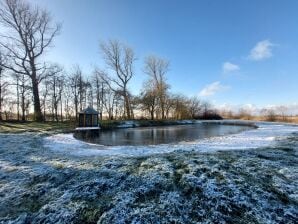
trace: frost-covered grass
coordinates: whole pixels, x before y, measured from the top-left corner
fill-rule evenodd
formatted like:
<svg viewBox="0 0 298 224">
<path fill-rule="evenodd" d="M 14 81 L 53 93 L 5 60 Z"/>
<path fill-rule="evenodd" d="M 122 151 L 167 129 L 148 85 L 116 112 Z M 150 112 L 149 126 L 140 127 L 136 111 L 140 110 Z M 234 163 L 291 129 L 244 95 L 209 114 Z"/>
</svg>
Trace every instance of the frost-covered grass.
<svg viewBox="0 0 298 224">
<path fill-rule="evenodd" d="M 298 127 L 266 126 L 259 130 L 259 144 L 254 144 L 256 132 L 239 133 L 237 140 L 231 136 L 214 141 L 203 141 L 203 143 L 181 144 L 178 151 L 168 150 L 161 154 L 134 155 L 127 157 L 117 154 L 113 155 L 70 153 L 70 146 L 74 150 L 101 150 L 81 142 L 65 141 L 61 143 L 54 142 L 55 138 L 45 138 L 37 133 L 15 134 L 0 134 L 0 223 L 201 223 L 296 223 L 298 216 Z M 238 140 L 244 145 L 255 146 L 251 149 L 242 148 Z M 53 150 L 50 146 L 50 140 L 56 146 L 60 150 Z M 193 150 L 182 150 L 184 144 L 186 149 L 190 145 Z M 216 148 L 211 148 L 213 142 Z M 227 150 L 234 145 L 233 150 Z M 219 146 L 226 149 L 221 151 Z M 213 150 L 208 151 L 208 147 Z"/>
<path fill-rule="evenodd" d="M 105 120 L 101 121 L 100 125 L 102 129 L 103 129 L 125 128 L 142 127 L 161 126 L 175 125 L 184 124 L 193 124 L 200 121 L 194 120 L 176 120 L 167 119 L 163 120 Z"/>
<path fill-rule="evenodd" d="M 160 154 L 172 152 L 191 151 L 207 152 L 225 150 L 234 150 L 258 148 L 273 145 L 275 144 L 277 139 L 281 139 L 298 130 L 298 126 L 292 126 L 283 124 L 267 123 L 258 123 L 259 128 L 246 131 L 237 134 L 208 138 L 190 142 L 182 142 L 178 144 L 151 145 L 147 146 L 102 146 L 88 143 L 75 139 L 72 134 L 58 134 L 49 136 L 44 138 L 44 146 L 56 152 L 65 153 L 73 155 L 82 156 L 142 156 L 156 154 Z M 237 121 L 199 121 L 201 122 L 227 124 L 253 125 L 254 123 L 241 122 Z"/>
</svg>

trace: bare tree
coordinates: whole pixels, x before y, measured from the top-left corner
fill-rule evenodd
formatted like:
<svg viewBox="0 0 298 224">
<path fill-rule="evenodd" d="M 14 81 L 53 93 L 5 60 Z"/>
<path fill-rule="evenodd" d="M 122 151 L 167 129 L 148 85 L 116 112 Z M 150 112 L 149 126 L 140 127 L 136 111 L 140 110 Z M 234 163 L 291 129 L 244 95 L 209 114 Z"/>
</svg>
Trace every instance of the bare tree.
<svg viewBox="0 0 298 224">
<path fill-rule="evenodd" d="M 82 71 L 78 65 L 76 65 L 75 67 L 74 65 L 73 71 L 69 78 L 69 80 L 72 92 L 73 98 L 74 109 L 75 113 L 76 121 L 78 120 L 78 115 L 79 109 L 82 110 L 83 106 L 83 97 L 84 91 L 83 86 L 84 88 L 83 82 Z"/>
<path fill-rule="evenodd" d="M 150 116 L 151 119 L 154 120 L 154 115 L 156 111 L 157 103 L 157 94 L 155 90 L 154 92 L 154 87 L 152 82 L 148 81 L 143 84 L 143 89 L 140 95 L 140 97 L 139 101 L 141 105 L 141 109 L 149 112 Z"/>
<path fill-rule="evenodd" d="M 66 120 L 71 119 L 71 115 L 75 114 L 74 113 L 74 108 L 72 102 L 73 95 L 72 92 L 72 88 L 69 77 L 66 77 L 65 81 L 64 92 L 64 112 L 65 118 Z"/>
<path fill-rule="evenodd" d="M 166 118 L 174 117 L 173 116 L 173 110 L 175 106 L 175 101 L 173 96 L 171 96 L 173 95 L 168 93 L 165 101 L 165 112 Z"/>
<path fill-rule="evenodd" d="M 249 108 L 243 107 L 239 109 L 238 115 L 240 119 L 242 119 L 251 120 L 252 118 L 252 112 Z"/>
<path fill-rule="evenodd" d="M 86 108 L 86 98 L 87 90 L 86 92 L 87 88 L 87 81 L 86 83 L 82 75 L 82 71 L 79 67 L 77 71 L 78 85 L 78 91 L 79 107 L 81 112 L 85 106 Z"/>
<path fill-rule="evenodd" d="M 117 95 L 115 91 L 114 91 L 109 88 L 106 91 L 107 94 L 104 95 L 103 104 L 109 120 L 113 120 L 114 119 L 115 105 L 117 97 L 116 95 Z M 116 113 L 117 115 L 117 112 Z"/>
<path fill-rule="evenodd" d="M 46 76 L 47 64 L 41 62 L 41 58 L 44 54 L 46 50 L 51 44 L 54 38 L 59 32 L 61 26 L 57 24 L 53 26 L 51 17 L 47 11 L 31 5 L 27 1 L 21 0 L 3 0 L 1 4 L 0 13 L 0 23 L 5 27 L 6 33 L 1 35 L 0 46 L 6 50 L 6 55 L 10 62 L 10 63 L 4 65 L 6 68 L 11 70 L 16 73 L 28 76 L 31 80 L 34 105 L 34 119 L 37 121 L 43 121 L 41 110 L 39 91 L 39 84 Z"/>
<path fill-rule="evenodd" d="M 188 104 L 188 108 L 191 118 L 193 119 L 198 117 L 202 109 L 201 102 L 198 98 L 199 97 L 193 97 L 189 99 Z"/>
<path fill-rule="evenodd" d="M 145 67 L 144 69 L 145 73 L 149 75 L 150 79 L 154 84 L 154 91 L 157 93 L 159 105 L 161 112 L 161 118 L 164 119 L 165 117 L 165 106 L 167 94 L 167 90 L 169 89 L 169 85 L 166 82 L 166 78 L 165 76 L 168 71 L 169 67 L 169 63 L 167 60 L 154 56 L 150 56 L 145 59 Z"/>
<path fill-rule="evenodd" d="M 8 82 L 4 80 L 4 73 L 5 69 L 2 65 L 4 64 L 4 59 L 2 54 L 0 52 L 0 122 L 3 118 L 2 117 L 3 110 L 2 112 L 3 107 L 3 103 L 4 101 L 5 95 L 7 92 Z"/>
<path fill-rule="evenodd" d="M 276 109 L 278 113 L 281 117 L 282 121 L 287 121 L 288 119 L 287 114 L 288 108 L 285 106 L 281 105 L 282 106 L 278 106 Z"/>
<path fill-rule="evenodd" d="M 275 113 L 274 109 L 270 108 L 265 108 L 261 110 L 261 114 L 262 114 L 264 115 L 266 120 L 269 121 L 276 121 L 277 117 L 276 112 Z"/>
<path fill-rule="evenodd" d="M 128 84 L 134 74 L 133 68 L 133 64 L 136 59 L 134 53 L 132 49 L 122 44 L 118 41 L 111 41 L 101 44 L 101 47 L 105 61 L 108 66 L 115 74 L 111 76 L 107 75 L 102 76 L 102 77 L 110 87 L 114 91 L 120 93 L 124 100 L 124 106 L 127 118 L 130 119 L 132 116 L 131 111 L 131 107 L 128 88 Z"/>
<path fill-rule="evenodd" d="M 173 113 L 173 117 L 176 119 L 183 119 L 190 118 L 190 115 L 188 106 L 188 102 L 189 100 L 184 96 L 180 94 L 179 94 L 172 96 L 173 105 L 173 109 L 174 109 Z"/>
<path fill-rule="evenodd" d="M 19 121 L 19 106 L 21 109 L 21 120 L 24 121 L 26 120 L 26 114 L 25 116 L 27 104 L 26 102 L 30 96 L 29 94 L 30 86 L 28 85 L 28 81 L 24 74 L 14 74 L 13 76 L 16 81 L 15 86 L 16 84 L 17 94 L 17 116 Z"/>
<path fill-rule="evenodd" d="M 98 113 L 99 111 L 100 120 L 102 120 L 103 116 L 103 105 L 105 90 L 105 84 L 104 80 L 103 80 L 101 75 L 95 69 L 93 76 L 93 83 L 95 91 L 96 102 L 96 106 Z"/>
<path fill-rule="evenodd" d="M 52 108 L 52 112 L 53 120 L 55 119 L 58 123 L 59 119 L 58 114 L 58 109 L 59 105 L 62 101 L 62 92 L 64 88 L 64 80 L 65 80 L 62 70 L 54 70 L 53 73 L 54 73 L 49 80 L 48 85 L 50 85 L 51 101 Z M 61 107 L 62 109 L 62 104 Z"/>
<path fill-rule="evenodd" d="M 43 87 L 41 89 L 41 98 L 42 106 L 41 104 L 43 111 L 43 116 L 45 122 L 47 119 L 47 113 L 46 115 L 47 107 L 47 103 L 49 94 L 50 80 L 47 79 L 49 78 L 45 79 L 44 79 L 42 83 Z"/>
<path fill-rule="evenodd" d="M 63 119 L 63 101 L 64 89 L 66 88 L 64 88 L 66 81 L 65 75 L 62 73 L 63 74 L 59 77 L 58 90 L 58 97 L 60 104 L 60 120 L 62 123 Z"/>
<path fill-rule="evenodd" d="M 86 99 L 85 101 L 87 106 L 89 106 L 93 108 L 94 100 L 94 95 L 92 86 L 91 82 L 87 79 L 85 83 L 86 93 L 85 95 Z"/>
</svg>

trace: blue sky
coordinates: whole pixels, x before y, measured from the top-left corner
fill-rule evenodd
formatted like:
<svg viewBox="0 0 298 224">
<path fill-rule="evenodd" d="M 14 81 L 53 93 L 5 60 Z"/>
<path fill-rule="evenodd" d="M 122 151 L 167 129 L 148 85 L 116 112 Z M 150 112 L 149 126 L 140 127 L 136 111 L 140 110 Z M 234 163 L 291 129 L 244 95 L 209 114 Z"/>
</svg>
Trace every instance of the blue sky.
<svg viewBox="0 0 298 224">
<path fill-rule="evenodd" d="M 217 105 L 229 104 L 236 105 L 253 104 L 257 106 L 262 106 L 276 104 L 289 104 L 298 103 L 298 1 L 292 0 L 283 1 L 265 0 L 227 0 L 223 1 L 215 0 L 195 0 L 191 1 L 175 0 L 71 0 L 30 0 L 48 9 L 52 14 L 55 20 L 63 23 L 62 34 L 56 38 L 55 45 L 46 56 L 51 60 L 62 64 L 66 69 L 70 69 L 74 64 L 79 64 L 86 75 L 90 74 L 95 66 L 104 67 L 99 48 L 99 42 L 111 39 L 117 39 L 129 45 L 134 49 L 138 59 L 135 67 L 136 75 L 131 83 L 130 88 L 133 93 L 137 94 L 147 76 L 142 71 L 144 58 L 148 55 L 153 54 L 166 58 L 170 61 L 170 70 L 168 74 L 168 80 L 174 93 L 182 93 L 188 96 L 197 95 L 203 99 L 207 99 Z"/>
</svg>

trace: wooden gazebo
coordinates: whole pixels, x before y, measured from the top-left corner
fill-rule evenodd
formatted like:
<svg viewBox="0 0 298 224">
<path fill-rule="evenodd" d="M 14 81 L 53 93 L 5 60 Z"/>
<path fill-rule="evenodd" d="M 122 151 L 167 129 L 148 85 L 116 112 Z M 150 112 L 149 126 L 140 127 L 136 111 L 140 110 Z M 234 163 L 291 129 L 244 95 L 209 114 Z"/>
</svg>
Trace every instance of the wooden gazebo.
<svg viewBox="0 0 298 224">
<path fill-rule="evenodd" d="M 90 107 L 88 107 L 80 112 L 79 113 L 79 122 L 78 126 L 81 127 L 99 127 L 98 112 L 92 108 Z"/>
</svg>

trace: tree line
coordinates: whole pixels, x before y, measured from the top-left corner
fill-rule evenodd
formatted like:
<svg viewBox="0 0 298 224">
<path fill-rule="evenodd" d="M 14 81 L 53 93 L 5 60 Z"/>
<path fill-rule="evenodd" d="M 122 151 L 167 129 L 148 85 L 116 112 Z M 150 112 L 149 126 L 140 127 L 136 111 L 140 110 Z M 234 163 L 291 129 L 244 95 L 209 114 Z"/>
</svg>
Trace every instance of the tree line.
<svg viewBox="0 0 298 224">
<path fill-rule="evenodd" d="M 48 11 L 32 5 L 28 1 L 18 0 L 3 0 L 0 4 L 0 25 L 3 30 L 0 36 L 0 120 L 16 118 L 18 120 L 26 120 L 30 114 L 30 107 L 35 111 L 30 118 L 36 121 L 52 120 L 57 121 L 76 119 L 78 112 L 89 106 L 94 107 L 99 113 L 101 119 L 132 119 L 136 118 L 161 119 L 178 119 L 197 118 L 201 116 L 213 116 L 215 113 L 208 102 L 202 102 L 196 97 L 187 97 L 180 94 L 171 94 L 171 88 L 167 80 L 167 74 L 169 70 L 169 61 L 154 55 L 147 56 L 144 61 L 143 72 L 146 78 L 139 95 L 133 95 L 130 90 L 131 79 L 136 75 L 134 68 L 137 59 L 133 49 L 117 40 L 109 40 L 100 44 L 101 55 L 106 65 L 106 69 L 95 68 L 92 74 L 86 75 L 77 64 L 70 71 L 66 71 L 61 65 L 50 63 L 45 60 L 45 54 L 53 44 L 54 39 L 61 32 L 61 24 L 54 22 Z"/>
</svg>

